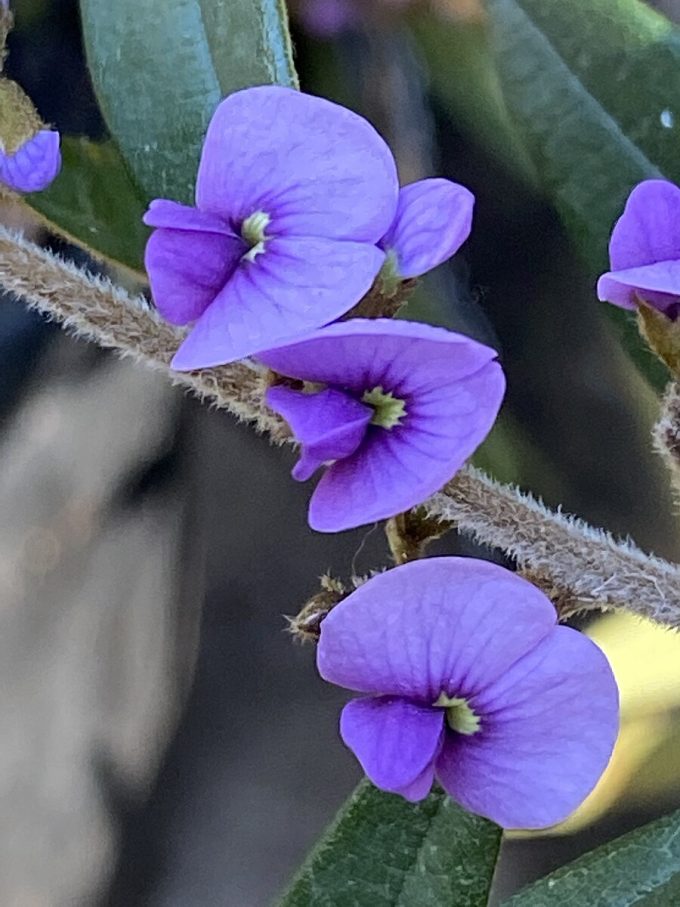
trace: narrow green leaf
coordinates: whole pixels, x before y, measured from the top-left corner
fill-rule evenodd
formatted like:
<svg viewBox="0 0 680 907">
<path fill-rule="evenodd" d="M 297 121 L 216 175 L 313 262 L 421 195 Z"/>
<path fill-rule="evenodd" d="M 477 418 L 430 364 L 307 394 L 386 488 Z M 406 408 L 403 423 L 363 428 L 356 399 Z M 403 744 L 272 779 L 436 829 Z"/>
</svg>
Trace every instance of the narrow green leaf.
<svg viewBox="0 0 680 907">
<path fill-rule="evenodd" d="M 80 0 L 87 55 L 95 87 L 106 121 L 130 168 L 147 198 L 164 196 L 191 203 L 201 145 L 209 120 L 219 101 L 228 94 L 246 86 L 273 83 L 292 86 L 296 84 L 283 0 L 115 0 Z"/>
<path fill-rule="evenodd" d="M 657 820 L 589 853 L 530 886 L 504 903 L 503 907 L 610 907 L 674 907 L 680 904 L 680 810 L 664 818 Z"/>
<path fill-rule="evenodd" d="M 486 152 L 492 154 L 511 172 L 531 187 L 535 186 L 536 176 L 531 159 L 506 106 L 490 46 L 488 22 L 484 21 L 466 21 L 425 14 L 419 9 L 412 17 L 412 26 L 427 60 L 432 89 L 457 126 L 465 129 Z"/>
<path fill-rule="evenodd" d="M 48 221 L 47 226 L 83 246 L 92 250 L 93 254 L 114 260 L 136 270 L 141 270 L 144 244 L 148 233 L 141 220 L 145 205 L 127 173 L 118 151 L 112 142 L 95 143 L 83 138 L 65 137 L 62 141 L 63 168 L 59 176 L 48 190 L 25 197 L 26 201 Z"/>
<path fill-rule="evenodd" d="M 335 823 L 310 857 L 281 903 L 281 907 L 439 907 L 486 907 L 501 838 L 501 830 L 488 821 L 466 813 L 438 790 L 420 804 L 409 804 L 400 797 L 380 792 L 367 782 L 362 782 L 336 819 Z"/>
<path fill-rule="evenodd" d="M 496 62 L 506 102 L 525 140 L 544 187 L 557 206 L 595 271 L 607 266 L 607 245 L 611 228 L 632 186 L 642 179 L 662 176 L 680 182 L 680 32 L 667 20 L 638 0 L 488 0 Z"/>
</svg>

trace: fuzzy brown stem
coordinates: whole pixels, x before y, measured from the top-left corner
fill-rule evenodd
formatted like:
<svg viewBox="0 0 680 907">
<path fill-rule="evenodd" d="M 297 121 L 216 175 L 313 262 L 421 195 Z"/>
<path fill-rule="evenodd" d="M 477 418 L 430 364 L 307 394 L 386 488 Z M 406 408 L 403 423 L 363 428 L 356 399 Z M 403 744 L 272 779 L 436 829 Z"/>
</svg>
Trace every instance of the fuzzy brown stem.
<svg viewBox="0 0 680 907">
<path fill-rule="evenodd" d="M 188 373 L 176 372 L 170 369 L 170 362 L 184 335 L 183 331 L 162 321 L 143 296 L 132 296 L 105 279 L 86 272 L 0 226 L 0 286 L 49 317 L 57 320 L 76 334 L 166 373 L 172 382 L 191 389 L 197 396 L 231 412 L 239 418 L 253 423 L 259 431 L 268 431 L 275 441 L 283 440 L 289 433 L 284 421 L 264 406 L 263 397 L 267 379 L 265 370 L 260 371 L 241 363 Z"/>
<path fill-rule="evenodd" d="M 593 528 L 578 518 L 550 510 L 530 495 L 510 486 L 500 484 L 469 465 L 425 504 L 431 514 L 453 523 L 459 530 L 479 543 L 501 550 L 514 559 L 520 568 L 542 578 L 541 587 L 551 586 L 553 596 L 571 603 L 568 614 L 584 610 L 625 609 L 665 625 L 680 627 L 680 567 L 646 554 L 629 541 L 619 541 L 603 530 Z"/>
<path fill-rule="evenodd" d="M 541 585 L 566 601 L 579 603 L 583 609 L 625 609 L 669 626 L 680 627 L 680 568 L 641 551 L 630 542 L 616 540 L 606 532 L 591 528 L 581 520 L 551 511 L 529 495 L 496 482 L 472 467 L 467 467 L 424 505 L 433 519 L 452 524 L 481 543 L 502 550 L 515 559 L 520 568 L 541 579 Z M 106 280 L 88 274 L 0 227 L 0 285 L 80 335 L 164 371 L 172 381 L 189 388 L 197 395 L 251 423 L 260 431 L 268 431 L 275 442 L 291 439 L 284 422 L 264 405 L 263 397 L 268 375 L 241 363 L 187 374 L 173 372 L 168 365 L 184 333 L 162 322 L 142 297 L 134 298 Z"/>
<path fill-rule="evenodd" d="M 664 461 L 668 469 L 673 488 L 676 494 L 680 493 L 680 386 L 673 380 L 667 387 L 661 405 L 660 417 L 654 427 L 652 435 L 655 448 Z"/>
</svg>

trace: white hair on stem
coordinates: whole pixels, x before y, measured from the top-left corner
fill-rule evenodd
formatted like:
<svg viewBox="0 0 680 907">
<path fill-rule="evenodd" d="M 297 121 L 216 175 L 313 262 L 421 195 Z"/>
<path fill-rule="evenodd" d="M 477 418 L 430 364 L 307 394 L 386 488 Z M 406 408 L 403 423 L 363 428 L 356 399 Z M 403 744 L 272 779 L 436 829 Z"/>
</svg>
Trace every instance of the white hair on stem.
<svg viewBox="0 0 680 907">
<path fill-rule="evenodd" d="M 527 493 L 495 481 L 469 465 L 423 505 L 428 513 L 481 543 L 504 552 L 516 561 L 522 573 L 550 594 L 562 618 L 577 611 L 624 609 L 668 626 L 680 628 L 680 567 L 640 551 L 631 541 L 621 541 L 575 517 L 552 511 Z M 267 377 L 262 371 L 241 363 L 187 373 L 171 371 L 169 364 L 185 332 L 162 321 L 142 295 L 134 297 L 107 279 L 94 276 L 0 226 L 0 286 L 43 313 L 63 323 L 67 330 L 164 372 L 172 382 L 188 388 L 202 399 L 253 424 L 258 431 L 267 432 L 276 443 L 291 439 L 283 421 L 263 404 Z"/>
</svg>

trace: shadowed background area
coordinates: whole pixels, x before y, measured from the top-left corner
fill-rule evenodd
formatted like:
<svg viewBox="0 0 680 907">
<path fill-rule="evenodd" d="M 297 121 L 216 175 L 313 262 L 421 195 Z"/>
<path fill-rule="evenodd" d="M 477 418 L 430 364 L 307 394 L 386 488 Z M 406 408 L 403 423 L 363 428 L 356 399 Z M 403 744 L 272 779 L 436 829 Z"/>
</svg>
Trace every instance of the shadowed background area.
<svg viewBox="0 0 680 907">
<path fill-rule="evenodd" d="M 306 528 L 308 489 L 288 477 L 294 456 L 167 386 L 163 378 L 76 341 L 4 297 L 0 301 L 0 766 L 0 903 L 9 907 L 58 907 L 62 905 L 254 907 L 271 903 L 359 778 L 358 768 L 336 738 L 342 693 L 317 679 L 312 649 L 292 644 L 285 622 L 318 588 L 318 576 L 328 570 L 342 577 L 384 566 L 388 557 L 380 528 L 324 537 Z M 527 181 L 520 162 L 475 139 L 461 107 L 438 90 L 437 54 L 427 38 L 427 22 L 416 13 L 408 26 L 391 16 L 356 28 L 326 44 L 296 31 L 297 61 L 304 89 L 335 97 L 371 117 L 393 145 L 404 182 L 438 173 L 465 184 L 477 194 L 476 227 L 461 256 L 427 278 L 410 311 L 495 343 L 510 380 L 505 414 L 479 459 L 498 477 L 518 481 L 546 499 L 672 559 L 678 552 L 678 531 L 663 470 L 650 451 L 649 432 L 655 413 L 655 390 L 620 344 L 620 332 L 594 298 L 592 280 L 548 203 Z M 678 783 L 658 768 L 678 755 L 677 700 L 671 696 L 638 705 L 623 754 L 588 817 L 598 821 L 570 836 L 508 841 L 497 884 L 499 897 L 604 839 L 680 803 Z M 69 0 L 19 0 L 8 70 L 33 97 L 44 119 L 65 132 L 101 137 L 105 133 L 83 62 L 76 2 Z M 677 649 L 660 654 L 655 638 L 639 657 L 660 672 L 656 684 L 677 685 Z M 0 216 L 70 254 L 18 211 L 5 205 Z M 468 21 L 475 21 L 479 4 L 450 1 Z M 436 550 L 471 552 L 453 537 Z M 665 0 L 664 12 L 677 15 L 679 3 Z"/>
</svg>

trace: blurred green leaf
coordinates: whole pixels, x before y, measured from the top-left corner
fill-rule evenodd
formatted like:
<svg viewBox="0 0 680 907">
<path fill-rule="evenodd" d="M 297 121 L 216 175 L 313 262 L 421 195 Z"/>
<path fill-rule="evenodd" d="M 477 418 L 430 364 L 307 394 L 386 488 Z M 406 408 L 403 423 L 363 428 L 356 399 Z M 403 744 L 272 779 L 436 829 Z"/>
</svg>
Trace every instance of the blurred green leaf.
<svg viewBox="0 0 680 907">
<path fill-rule="evenodd" d="M 488 0 L 495 58 L 506 102 L 531 154 L 543 186 L 556 205 L 595 272 L 606 269 L 608 237 L 632 186 L 643 179 L 662 176 L 680 182 L 680 32 L 668 20 L 637 0 Z"/>
<path fill-rule="evenodd" d="M 422 802 L 412 805 L 397 796 L 381 792 L 367 782 L 362 782 L 310 857 L 281 903 L 281 907 L 439 907 L 486 907 L 501 838 L 501 830 L 488 821 L 465 812 L 438 790 Z"/>
<path fill-rule="evenodd" d="M 63 168 L 59 176 L 47 190 L 26 197 L 26 202 L 47 220 L 47 226 L 77 243 L 91 250 L 93 254 L 114 260 L 136 270 L 141 270 L 144 244 L 148 233 L 141 220 L 145 205 L 126 171 L 119 153 L 112 142 L 95 143 L 83 138 L 64 137 L 62 141 Z"/>
<path fill-rule="evenodd" d="M 95 87 L 107 123 L 125 159 L 147 199 L 163 196 L 191 203 L 201 144 L 211 116 L 222 97 L 245 86 L 274 83 L 292 86 L 296 84 L 283 0 L 115 0 L 80 0 L 87 55 Z"/>
<path fill-rule="evenodd" d="M 680 811 L 633 831 L 614 841 L 587 854 L 528 887 L 504 903 L 503 907 L 580 907 L 633 907 L 676 907 L 680 902 Z"/>
<path fill-rule="evenodd" d="M 463 127 L 470 136 L 527 185 L 534 186 L 536 179 L 534 166 L 506 106 L 490 44 L 488 22 L 476 20 L 451 19 L 433 15 L 425 15 L 419 10 L 412 18 L 412 27 L 427 61 L 433 91 L 439 100 L 447 109 L 457 126 Z"/>
</svg>

